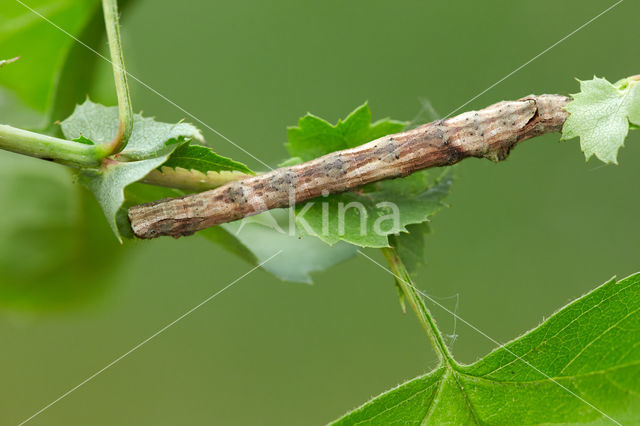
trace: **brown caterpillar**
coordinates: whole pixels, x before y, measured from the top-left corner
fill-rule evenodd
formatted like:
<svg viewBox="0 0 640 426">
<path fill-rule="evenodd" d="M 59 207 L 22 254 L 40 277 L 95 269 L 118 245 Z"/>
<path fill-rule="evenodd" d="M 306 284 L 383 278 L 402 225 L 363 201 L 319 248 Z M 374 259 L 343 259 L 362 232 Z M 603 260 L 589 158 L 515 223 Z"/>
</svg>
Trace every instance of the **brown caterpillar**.
<svg viewBox="0 0 640 426">
<path fill-rule="evenodd" d="M 532 95 L 515 101 L 503 101 L 478 111 L 467 112 L 452 118 L 432 122 L 408 131 L 383 137 L 352 149 L 338 151 L 299 165 L 277 169 L 267 173 L 233 182 L 206 192 L 135 206 L 129 209 L 129 218 L 136 237 L 147 239 L 165 235 L 176 237 L 192 234 L 198 230 L 250 216 L 270 209 L 287 207 L 329 193 L 345 192 L 375 181 L 406 176 L 421 169 L 450 165 L 469 157 L 486 158 L 497 162 L 506 158 L 513 146 L 522 141 L 542 134 L 560 131 L 568 115 L 564 108 L 570 99 L 559 95 Z"/>
</svg>

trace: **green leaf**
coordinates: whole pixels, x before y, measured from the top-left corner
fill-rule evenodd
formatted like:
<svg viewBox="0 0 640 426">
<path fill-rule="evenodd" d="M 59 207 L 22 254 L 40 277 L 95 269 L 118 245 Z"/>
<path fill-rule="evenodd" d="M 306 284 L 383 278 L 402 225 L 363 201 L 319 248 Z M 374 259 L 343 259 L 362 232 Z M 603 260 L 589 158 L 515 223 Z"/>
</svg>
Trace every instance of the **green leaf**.
<svg viewBox="0 0 640 426">
<path fill-rule="evenodd" d="M 194 170 L 206 174 L 209 172 L 236 171 L 248 174 L 254 174 L 247 166 L 243 164 L 217 154 L 207 147 L 199 145 L 182 145 L 175 150 L 164 165 L 165 167 L 176 168 L 182 168 L 188 170 Z"/>
<path fill-rule="evenodd" d="M 46 127 L 52 114 L 71 112 L 63 110 L 68 99 L 77 96 L 82 96 L 71 101 L 75 103 L 85 96 L 92 78 L 91 74 L 95 61 L 95 54 L 86 55 L 87 48 L 78 45 L 73 39 L 16 1 L 4 2 L 0 14 L 0 21 L 4 22 L 0 30 L 0 51 L 5 58 L 20 56 L 20 60 L 10 66 L 3 67 L 0 73 L 0 84 L 3 101 L 0 105 L 0 114 L 4 121 L 21 127 L 42 128 Z M 98 45 L 104 31 L 104 24 L 95 25 L 96 17 L 100 18 L 101 14 L 100 3 L 96 0 L 79 1 L 73 0 L 35 0 L 27 2 L 30 7 L 74 36 L 79 38 L 93 47 Z M 72 80 L 69 76 L 74 69 L 77 75 L 82 69 L 82 78 Z M 82 63 L 75 63 L 72 69 L 66 66 L 68 60 L 75 62 L 76 59 L 83 59 Z M 61 81 L 68 86 L 63 90 L 58 90 L 58 85 Z"/>
<path fill-rule="evenodd" d="M 81 181 L 94 193 L 104 212 L 108 222 L 119 240 L 122 241 L 121 231 L 129 235 L 128 221 L 122 215 L 121 209 L 125 200 L 124 189 L 129 185 L 143 178 L 151 171 L 161 166 L 180 145 L 193 139 L 202 140 L 201 132 L 192 125 L 187 123 L 170 124 L 157 122 L 151 118 L 146 118 L 135 114 L 133 131 L 126 148 L 115 156 L 117 160 L 106 160 L 100 169 L 84 169 L 79 172 Z M 96 144 L 110 142 L 116 134 L 119 121 L 117 107 L 107 107 L 88 101 L 77 107 L 73 114 L 61 123 L 63 133 L 67 139 L 83 138 Z"/>
<path fill-rule="evenodd" d="M 379 396 L 334 423 L 340 425 L 366 424 L 518 424 L 583 423 L 612 423 L 610 417 L 623 424 L 634 424 L 640 416 L 640 292 L 640 273 L 620 281 L 612 280 L 568 305 L 532 331 L 496 350 L 471 365 L 444 364 L 427 375 L 412 380 Z"/>
<path fill-rule="evenodd" d="M 0 204 L 7 207 L 0 218 L 0 304 L 3 309 L 50 311 L 63 309 L 82 303 L 100 294 L 110 282 L 111 274 L 120 257 L 126 253 L 112 237 L 99 209 L 86 189 L 72 182 L 71 173 L 65 168 L 38 160 L 2 151 L 0 155 Z"/>
<path fill-rule="evenodd" d="M 330 245 L 342 240 L 363 247 L 389 247 L 388 236 L 402 232 L 408 232 L 407 226 L 428 221 L 430 217 L 446 206 L 444 199 L 448 196 L 453 180 L 453 170 L 449 168 L 439 172 L 424 171 L 415 173 L 405 178 L 378 182 L 362 187 L 359 191 L 333 195 L 326 198 L 319 198 L 298 207 L 296 221 L 303 234 L 317 236 Z"/>
<path fill-rule="evenodd" d="M 640 126 L 640 85 L 637 81 L 629 80 L 622 80 L 614 85 L 605 79 L 594 77 L 594 80 L 580 81 L 581 93 L 572 95 L 573 99 L 565 108 L 570 114 L 563 127 L 562 139 L 566 140 L 576 137 L 580 137 L 581 148 L 588 160 L 594 155 L 603 162 L 617 164 L 617 152 L 624 144 L 630 125 Z"/>
<path fill-rule="evenodd" d="M 71 114 L 76 105 L 84 100 L 93 86 L 98 65 L 107 66 L 94 51 L 100 51 L 104 48 L 105 30 L 102 9 L 98 0 L 34 0 L 26 3 L 36 11 L 62 28 L 75 38 L 81 40 L 83 44 L 77 42 L 18 2 L 7 3 L 0 11 L 0 18 L 4 24 L 0 30 L 0 53 L 17 52 L 22 56 L 13 70 L 4 69 L 0 76 L 0 116 L 4 122 L 18 127 L 36 129 L 50 133 L 58 133 L 61 129 L 49 125 L 52 121 L 61 120 Z M 120 11 L 126 16 L 125 10 L 137 0 L 119 0 Z"/>
<path fill-rule="evenodd" d="M 299 120 L 297 127 L 289 127 L 288 132 L 288 140 L 287 147 L 291 157 L 299 157 L 304 161 L 308 161 L 334 151 L 351 148 L 384 136 L 388 134 L 400 132 L 408 123 L 387 119 L 380 120 L 372 124 L 369 106 L 365 103 L 352 112 L 345 120 L 339 120 L 335 126 L 323 119 L 309 113 Z"/>
</svg>

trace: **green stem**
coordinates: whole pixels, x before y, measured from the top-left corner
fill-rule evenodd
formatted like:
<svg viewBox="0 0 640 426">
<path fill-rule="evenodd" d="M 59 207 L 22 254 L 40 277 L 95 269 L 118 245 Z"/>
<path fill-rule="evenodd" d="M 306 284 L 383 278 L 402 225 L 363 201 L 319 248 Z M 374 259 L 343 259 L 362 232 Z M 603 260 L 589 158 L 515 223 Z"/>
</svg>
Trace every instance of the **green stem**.
<svg viewBox="0 0 640 426">
<path fill-rule="evenodd" d="M 114 74 L 115 85 L 118 97 L 119 115 L 119 124 L 118 131 L 115 137 L 108 145 L 110 149 L 107 155 L 111 155 L 122 151 L 126 146 L 133 129 L 133 110 L 128 83 L 128 79 L 124 59 L 120 34 L 119 15 L 118 11 L 117 0 L 103 0 L 103 8 L 109 47 Z"/>
<path fill-rule="evenodd" d="M 50 160 L 73 167 L 98 167 L 101 163 L 101 159 L 105 156 L 104 147 L 97 145 L 87 145 L 77 142 L 70 141 L 36 133 L 16 128 L 6 125 L 0 125 L 0 149 L 6 150 L 21 154 L 38 158 Z"/>
<path fill-rule="evenodd" d="M 420 323 L 426 332 L 433 347 L 441 361 L 445 361 L 452 367 L 457 365 L 454 359 L 448 349 L 444 341 L 443 336 L 430 312 L 426 307 L 416 288 L 413 283 L 411 278 L 396 250 L 393 248 L 381 248 L 382 251 L 392 271 L 396 278 L 396 282 L 400 287 L 409 303 L 416 314 Z"/>
</svg>

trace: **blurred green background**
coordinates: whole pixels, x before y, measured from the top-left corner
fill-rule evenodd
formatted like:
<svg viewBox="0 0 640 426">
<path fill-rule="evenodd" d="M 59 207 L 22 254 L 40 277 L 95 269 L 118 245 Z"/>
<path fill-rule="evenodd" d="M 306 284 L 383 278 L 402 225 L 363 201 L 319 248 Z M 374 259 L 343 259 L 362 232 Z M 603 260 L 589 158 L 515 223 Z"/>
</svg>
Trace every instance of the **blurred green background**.
<svg viewBox="0 0 640 426">
<path fill-rule="evenodd" d="M 141 0 L 125 11 L 123 35 L 129 72 L 269 164 L 285 159 L 285 127 L 309 110 L 334 122 L 368 99 L 375 118 L 412 119 L 421 108 L 420 98 L 428 99 L 441 116 L 446 115 L 614 3 L 610 1 L 337 1 L 212 2 L 201 0 Z M 375 395 L 434 366 L 437 360 L 412 313 L 402 314 L 391 277 L 368 260 L 360 256 L 314 276 L 315 285 L 284 283 L 258 270 L 31 421 L 33 425 L 324 424 Z M 640 270 L 639 224 L 640 132 L 632 133 L 620 155 L 620 166 L 603 166 L 594 159 L 586 165 L 577 141 L 559 143 L 557 134 L 522 143 L 503 164 L 471 159 L 460 164 L 449 208 L 435 216 L 427 249 L 427 265 L 416 284 L 452 310 L 459 297 L 458 314 L 498 341 L 507 341 L 532 328 L 558 308 L 615 275 L 623 277 Z M 32 295 L 56 301 L 56 309 L 39 308 L 3 289 L 0 316 L 0 424 L 17 424 L 248 270 L 251 266 L 201 237 L 134 243 L 122 248 L 107 244 L 101 257 L 88 262 L 66 259 L 53 267 L 68 269 L 66 277 L 42 284 Z M 640 72 L 636 44 L 640 4 L 627 0 L 465 107 L 471 109 L 533 93 L 573 93 L 578 87 L 574 79 L 603 76 L 613 81 Z M 13 244 L 37 231 L 14 232 L 11 219 L 14 200 L 45 197 L 53 174 L 67 184 L 59 166 L 1 153 L 5 182 L 25 181 L 26 188 L 0 191 L 4 217 L 0 222 L 0 250 L 5 264 L 61 250 L 54 235 L 36 252 L 19 252 Z M 135 108 L 164 121 L 177 121 L 186 114 L 132 80 Z M 495 345 L 463 324 L 456 324 L 453 351 L 459 360 L 472 363 Z M 262 165 L 210 131 L 202 129 L 217 151 L 260 169 Z M 99 62 L 99 83 L 92 90 L 93 99 L 113 104 L 110 66 Z M 445 333 L 454 334 L 454 319 L 440 308 L 430 305 Z M 87 225 L 78 254 L 94 240 L 85 233 L 109 232 L 104 221 Z M 32 216 L 37 224 L 63 214 L 77 221 L 65 206 Z M 0 271 L 2 287 L 20 289 L 21 277 Z M 82 213 L 96 208 L 83 194 L 74 202 Z M 71 294 L 91 294 L 69 306 L 60 301 Z M 37 178 L 42 168 L 52 169 L 45 180 Z M 43 40 L 59 33 L 51 26 Z M 382 260 L 374 249 L 367 254 Z"/>
</svg>

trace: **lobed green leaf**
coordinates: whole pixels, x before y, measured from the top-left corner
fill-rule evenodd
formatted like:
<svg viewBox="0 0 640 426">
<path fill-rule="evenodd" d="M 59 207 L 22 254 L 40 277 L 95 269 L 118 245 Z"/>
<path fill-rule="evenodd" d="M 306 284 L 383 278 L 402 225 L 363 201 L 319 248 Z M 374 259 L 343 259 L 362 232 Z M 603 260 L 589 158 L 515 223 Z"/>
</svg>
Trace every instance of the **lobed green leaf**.
<svg viewBox="0 0 640 426">
<path fill-rule="evenodd" d="M 640 126 L 640 84 L 636 81 L 628 79 L 612 84 L 605 79 L 594 77 L 594 79 L 580 82 L 581 93 L 572 95 L 573 99 L 565 108 L 570 114 L 563 127 L 562 139 L 566 140 L 579 137 L 582 150 L 588 160 L 594 155 L 603 162 L 617 164 L 617 153 L 623 145 L 630 127 Z"/>
<path fill-rule="evenodd" d="M 640 273 L 619 281 L 614 279 L 568 305 L 533 330 L 493 352 L 471 365 L 446 364 L 426 375 L 410 381 L 381 395 L 335 422 L 336 425 L 375 424 L 508 424 L 609 423 L 634 424 L 640 416 L 640 292 Z"/>
<path fill-rule="evenodd" d="M 357 108 L 343 120 L 339 120 L 336 125 L 332 125 L 327 121 L 312 114 L 308 114 L 300 119 L 297 127 L 288 127 L 288 138 L 287 149 L 292 157 L 298 157 L 303 161 L 308 161 L 334 151 L 351 148 L 384 136 L 388 134 L 399 132 L 406 126 L 406 122 L 384 119 L 371 124 L 371 110 L 366 102 Z"/>
</svg>

